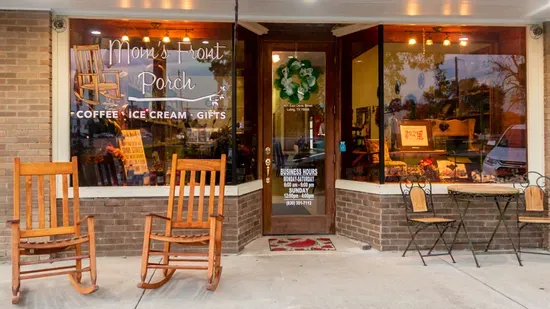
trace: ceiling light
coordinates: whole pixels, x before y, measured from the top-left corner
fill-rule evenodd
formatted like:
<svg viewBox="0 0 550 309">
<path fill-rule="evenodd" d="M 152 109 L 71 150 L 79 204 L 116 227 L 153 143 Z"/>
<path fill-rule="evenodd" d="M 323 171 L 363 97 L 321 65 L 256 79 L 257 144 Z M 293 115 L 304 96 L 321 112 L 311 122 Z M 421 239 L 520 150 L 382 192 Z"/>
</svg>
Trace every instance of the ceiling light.
<svg viewBox="0 0 550 309">
<path fill-rule="evenodd" d="M 433 45 L 433 41 L 431 37 L 432 36 L 428 36 L 428 38 L 425 43 L 427 44 L 425 45 Z"/>
<path fill-rule="evenodd" d="M 92 29 L 91 34 L 96 35 L 100 35 L 101 33 L 101 32 L 97 30 L 93 30 Z"/>
<path fill-rule="evenodd" d="M 459 39 L 460 42 L 459 45 L 464 47 L 467 46 L 468 42 L 468 38 L 463 36 L 462 35 Z"/>
<path fill-rule="evenodd" d="M 191 41 L 189 37 L 187 36 L 186 35 L 183 39 L 183 42 L 190 42 Z"/>
<path fill-rule="evenodd" d="M 170 41 L 171 41 L 167 30 L 165 34 L 165 35 L 162 40 L 164 43 L 170 43 Z"/>
<path fill-rule="evenodd" d="M 280 56 L 278 54 L 274 54 L 273 56 L 272 54 L 272 59 L 274 63 L 278 63 L 280 60 Z"/>
<path fill-rule="evenodd" d="M 205 44 L 209 44 L 209 41 L 207 40 L 205 40 L 201 43 Z"/>
<path fill-rule="evenodd" d="M 123 39 L 121 40 L 125 42 L 129 41 L 129 39 L 128 35 L 124 34 L 126 35 L 123 35 L 121 39 Z"/>
<path fill-rule="evenodd" d="M 150 41 L 150 37 L 148 36 L 144 36 L 142 40 L 144 43 L 149 43 Z"/>
<path fill-rule="evenodd" d="M 451 44 L 451 42 L 449 37 L 448 34 L 443 42 L 443 45 L 446 46 L 450 46 Z"/>
<path fill-rule="evenodd" d="M 410 37 L 412 38 L 409 38 L 408 43 L 410 45 L 415 45 L 417 43 L 415 38 L 414 37 Z"/>
</svg>

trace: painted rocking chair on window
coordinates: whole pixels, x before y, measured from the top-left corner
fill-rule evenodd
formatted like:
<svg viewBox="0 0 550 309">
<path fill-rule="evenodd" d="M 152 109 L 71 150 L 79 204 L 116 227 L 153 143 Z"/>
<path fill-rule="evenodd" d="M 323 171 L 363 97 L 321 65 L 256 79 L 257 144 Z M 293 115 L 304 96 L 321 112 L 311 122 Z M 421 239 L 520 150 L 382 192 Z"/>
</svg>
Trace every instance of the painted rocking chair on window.
<svg viewBox="0 0 550 309">
<path fill-rule="evenodd" d="M 39 163 L 21 163 L 19 158 L 14 159 L 14 219 L 7 222 L 11 225 L 12 239 L 12 303 L 18 303 L 21 296 L 20 284 L 21 280 L 68 274 L 71 282 L 78 292 L 85 294 L 89 294 L 98 290 L 96 270 L 94 224 L 94 216 L 86 216 L 80 219 L 79 202 L 78 166 L 76 157 L 73 157 L 71 162 Z M 20 256 L 32 256 L 47 255 L 70 251 L 74 249 L 75 255 L 45 260 L 36 260 L 22 261 Z M 39 269 L 21 270 L 24 266 L 75 260 L 75 265 L 63 266 Z M 56 201 L 56 176 L 62 177 L 62 204 L 60 218 L 62 222 L 58 222 L 58 213 Z M 21 227 L 20 218 L 21 212 L 20 177 L 25 177 L 25 226 Z M 72 223 L 69 219 L 70 212 L 69 205 L 69 179 L 72 175 L 73 186 Z M 38 179 L 37 196 L 37 214 L 33 208 L 33 178 Z M 49 186 L 49 210 L 45 204 L 45 176 L 48 176 Z M 90 272 L 91 284 L 86 287 L 81 284 L 82 273 Z M 81 224 L 87 222 L 87 235 L 81 235 Z M 88 243 L 88 254 L 84 254 L 81 245 Z M 82 263 L 84 259 L 89 259 L 89 266 L 83 267 Z"/>
<path fill-rule="evenodd" d="M 141 270 L 141 281 L 137 286 L 146 289 L 154 289 L 160 287 L 170 280 L 176 270 L 181 269 L 207 270 L 207 289 L 212 291 L 216 289 L 219 283 L 222 270 L 221 262 L 222 236 L 226 158 L 225 154 L 218 160 L 178 159 L 175 153 L 172 158 L 170 185 L 170 191 L 166 216 L 151 214 L 146 216 L 145 230 Z M 146 282 L 148 269 L 163 269 L 163 278 L 155 283 Z M 208 252 L 171 251 L 173 244 L 192 248 L 201 245 L 208 246 Z M 164 221 L 165 227 L 165 233 L 153 233 L 153 219 L 158 219 Z M 151 250 L 151 241 L 159 241 L 164 243 L 164 250 Z M 215 207 L 215 188 L 217 175 L 219 175 L 219 195 L 217 199 L 217 207 Z M 209 191 L 208 204 L 205 205 L 205 193 L 208 173 L 209 171 Z M 153 263 L 148 260 L 152 256 L 161 256 L 163 260 L 159 263 Z M 184 206 L 185 188 L 187 182 L 188 189 L 187 206 Z M 179 187 L 177 202 L 177 208 L 174 215 L 174 206 L 176 202 L 176 186 Z M 175 234 L 176 230 L 184 230 L 183 233 Z M 185 262 L 185 264 L 174 264 L 173 262 Z M 194 195 L 198 188 L 199 196 Z M 200 174 L 199 183 L 195 182 Z M 189 174 L 189 182 L 185 180 Z M 176 178 L 179 171 L 179 179 Z"/>
<path fill-rule="evenodd" d="M 550 228 L 550 217 L 544 214 L 548 213 L 546 205 L 548 200 L 548 188 L 550 185 L 550 177 L 541 174 L 537 172 L 528 172 L 523 177 L 525 181 L 519 184 L 514 184 L 522 193 L 521 203 L 524 207 L 517 206 L 518 245 L 518 252 L 521 258 L 521 253 L 525 253 L 546 255 L 550 255 L 550 254 L 536 251 L 525 251 L 521 250 L 521 235 L 523 230 L 529 226 L 542 227 L 548 231 Z"/>
<path fill-rule="evenodd" d="M 424 258 L 434 256 L 449 255 L 455 264 L 455 261 L 450 248 L 447 244 L 443 236 L 449 227 L 453 226 L 456 220 L 437 216 L 435 210 L 432 197 L 432 188 L 431 181 L 424 177 L 407 176 L 401 179 L 400 183 L 400 187 L 404 201 L 406 212 L 407 227 L 411 237 L 411 239 L 402 255 L 404 258 L 412 243 L 414 245 L 425 267 L 426 265 Z M 422 231 L 432 226 L 436 228 L 439 235 L 427 254 L 422 254 L 421 250 L 416 241 L 417 234 Z M 440 241 L 442 240 L 447 251 L 446 253 L 432 254 L 432 252 Z M 425 215 L 431 213 L 431 217 Z"/>
<path fill-rule="evenodd" d="M 99 45 L 74 45 L 73 48 L 76 66 L 75 80 L 76 82 L 74 91 L 78 100 L 92 105 L 96 105 L 100 104 L 100 97 L 104 97 L 116 101 L 122 100 L 120 88 L 120 75 L 121 71 L 117 70 L 105 70 L 104 68 Z M 107 79 L 107 76 L 113 76 L 114 80 Z M 88 97 L 85 96 L 85 92 L 88 92 Z"/>
</svg>

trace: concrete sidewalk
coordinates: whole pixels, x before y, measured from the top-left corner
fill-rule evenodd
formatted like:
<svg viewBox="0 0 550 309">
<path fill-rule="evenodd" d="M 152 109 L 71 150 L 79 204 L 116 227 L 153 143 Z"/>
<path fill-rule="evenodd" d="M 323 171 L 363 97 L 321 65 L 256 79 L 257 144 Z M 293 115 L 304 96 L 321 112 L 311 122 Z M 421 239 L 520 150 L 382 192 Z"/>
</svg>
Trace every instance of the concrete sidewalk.
<svg viewBox="0 0 550 309">
<path fill-rule="evenodd" d="M 523 255 L 525 267 L 519 267 L 514 255 L 488 255 L 480 257 L 481 268 L 476 268 L 470 252 L 455 252 L 456 264 L 452 264 L 447 256 L 427 259 L 428 267 L 423 267 L 415 251 L 404 258 L 397 252 L 360 251 L 358 245 L 342 237 L 332 236 L 333 242 L 339 251 L 302 253 L 290 252 L 268 252 L 266 238 L 262 238 L 249 245 L 242 255 L 223 257 L 222 263 L 224 267 L 221 284 L 215 292 L 204 290 L 206 271 L 178 271 L 171 281 L 159 289 L 143 291 L 135 286 L 139 279 L 140 258 L 98 258 L 98 283 L 101 289 L 92 295 L 83 296 L 74 291 L 67 276 L 22 281 L 23 295 L 21 303 L 13 308 L 114 308 L 118 309 L 205 308 L 394 308 L 550 308 L 550 256 Z M 11 308 L 11 266 L 3 263 L 0 267 L 0 308 Z"/>
</svg>

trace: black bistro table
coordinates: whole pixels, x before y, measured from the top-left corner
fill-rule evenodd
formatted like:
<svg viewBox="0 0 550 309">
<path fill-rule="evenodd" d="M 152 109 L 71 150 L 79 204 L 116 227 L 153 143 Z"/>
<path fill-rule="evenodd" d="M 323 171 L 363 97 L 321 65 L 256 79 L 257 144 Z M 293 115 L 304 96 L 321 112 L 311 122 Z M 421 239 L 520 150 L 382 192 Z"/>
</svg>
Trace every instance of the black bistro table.
<svg viewBox="0 0 550 309">
<path fill-rule="evenodd" d="M 513 252 L 517 257 L 519 265 L 523 266 L 504 216 L 511 202 L 514 201 L 518 202 L 520 192 L 518 189 L 509 187 L 488 185 L 453 185 L 448 187 L 448 192 L 454 202 L 455 207 L 460 217 L 460 221 L 454 236 L 451 246 L 450 251 L 452 251 L 453 247 L 456 243 L 456 240 L 461 228 L 463 229 L 470 249 L 473 255 L 477 267 L 481 267 L 475 254 L 487 254 L 490 246 L 501 223 L 503 224 L 506 230 L 508 238 L 512 244 Z M 471 205 L 482 200 L 493 200 L 495 205 L 499 212 L 499 217 L 498 222 L 484 250 L 474 250 L 473 243 L 468 235 L 467 228 L 464 220 Z M 461 209 L 461 202 L 465 206 Z M 500 205 L 505 202 L 504 206 Z"/>
</svg>

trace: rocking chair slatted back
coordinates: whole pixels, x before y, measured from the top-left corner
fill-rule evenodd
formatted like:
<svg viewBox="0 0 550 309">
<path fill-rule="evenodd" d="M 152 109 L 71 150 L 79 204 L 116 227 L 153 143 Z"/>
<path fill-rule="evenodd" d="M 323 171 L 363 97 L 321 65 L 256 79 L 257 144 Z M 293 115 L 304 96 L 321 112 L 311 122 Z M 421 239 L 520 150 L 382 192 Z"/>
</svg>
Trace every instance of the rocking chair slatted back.
<svg viewBox="0 0 550 309">
<path fill-rule="evenodd" d="M 173 228 L 189 228 L 206 229 L 210 228 L 209 216 L 215 213 L 215 191 L 216 179 L 219 175 L 219 190 L 218 203 L 216 213 L 223 216 L 226 158 L 225 153 L 220 160 L 177 159 L 177 155 L 174 154 L 172 160 L 170 187 L 170 192 L 167 217 L 171 219 Z M 186 210 L 187 214 L 185 218 L 183 216 L 186 179 L 189 173 L 189 181 L 187 184 L 189 192 Z M 173 218 L 175 199 L 176 199 L 177 173 L 180 172 L 179 187 L 179 193 L 175 218 Z M 206 187 L 208 172 L 210 177 L 208 203 L 207 213 L 205 213 L 205 199 Z M 195 181 L 199 175 L 198 190 L 198 203 L 195 202 L 197 182 Z M 167 234 L 169 231 L 169 225 L 167 225 Z"/>
<path fill-rule="evenodd" d="M 103 66 L 101 54 L 99 45 L 74 45 L 73 48 L 75 54 L 75 58 L 76 62 L 77 72 L 79 76 L 79 82 L 82 84 L 89 84 L 94 83 L 92 75 L 97 75 L 98 82 L 104 80 L 103 75 Z"/>
<path fill-rule="evenodd" d="M 75 156 L 70 163 L 21 163 L 19 158 L 14 158 L 14 219 L 19 220 L 21 215 L 21 189 L 20 178 L 24 176 L 25 182 L 25 229 L 21 231 L 21 238 L 34 237 L 51 236 L 75 233 L 74 225 L 71 226 L 69 222 L 69 177 L 73 176 L 73 215 L 74 219 L 73 224 L 78 221 L 79 213 L 78 167 Z M 63 192 L 62 201 L 62 227 L 58 226 L 57 216 L 56 191 L 56 176 L 62 177 Z M 33 216 L 36 210 L 33 209 L 33 178 L 37 177 L 37 211 L 36 216 Z M 47 225 L 46 198 L 45 196 L 46 178 L 49 182 L 49 228 Z M 33 226 L 33 217 L 37 220 L 37 225 Z"/>
<path fill-rule="evenodd" d="M 542 189 L 538 186 L 530 186 L 526 188 L 524 192 L 525 204 L 526 211 L 544 211 L 544 193 Z"/>
</svg>

